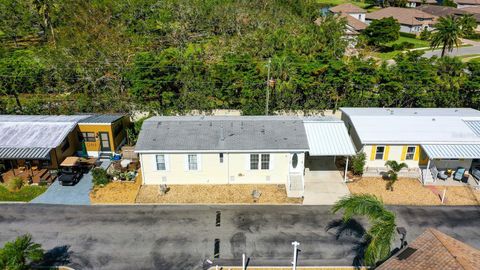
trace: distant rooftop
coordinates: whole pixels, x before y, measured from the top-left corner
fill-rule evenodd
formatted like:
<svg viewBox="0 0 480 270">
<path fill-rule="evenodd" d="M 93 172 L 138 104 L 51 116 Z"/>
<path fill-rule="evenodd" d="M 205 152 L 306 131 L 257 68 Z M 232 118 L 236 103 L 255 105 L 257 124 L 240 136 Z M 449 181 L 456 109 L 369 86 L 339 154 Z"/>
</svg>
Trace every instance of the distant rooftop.
<svg viewBox="0 0 480 270">
<path fill-rule="evenodd" d="M 427 23 L 431 24 L 435 23 L 437 17 L 435 16 L 417 9 L 412 8 L 390 7 L 386 7 L 388 8 L 383 8 L 379 10 L 366 14 L 366 20 L 376 20 L 385 18 L 392 17 L 397 20 L 400 24 L 405 25 L 414 26 L 423 25 Z"/>
<path fill-rule="evenodd" d="M 331 12 L 336 13 L 366 13 L 366 10 L 363 9 L 355 5 L 348 3 L 344 3 L 346 4 L 341 4 L 333 7 L 329 9 Z"/>
<path fill-rule="evenodd" d="M 90 117 L 90 115 L 0 115 L 0 122 L 77 122 L 83 119 Z"/>
</svg>

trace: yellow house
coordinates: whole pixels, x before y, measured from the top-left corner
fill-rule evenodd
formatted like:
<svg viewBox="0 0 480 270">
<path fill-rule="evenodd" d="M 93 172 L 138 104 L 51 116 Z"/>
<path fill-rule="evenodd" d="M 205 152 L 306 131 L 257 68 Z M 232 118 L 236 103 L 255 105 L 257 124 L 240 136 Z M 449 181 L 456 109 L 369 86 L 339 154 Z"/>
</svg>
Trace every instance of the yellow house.
<svg viewBox="0 0 480 270">
<path fill-rule="evenodd" d="M 102 154 L 110 154 L 120 149 L 126 142 L 127 137 L 126 128 L 129 124 L 129 120 L 127 116 L 118 114 L 103 114 L 101 115 L 93 115 L 78 122 L 79 137 L 82 144 L 82 151 L 86 152 L 87 156 L 98 157 Z"/>
<path fill-rule="evenodd" d="M 364 152 L 366 156 L 366 164 L 364 174 L 370 175 L 381 174 L 387 170 L 385 163 L 388 159 L 406 163 L 409 167 L 400 172 L 403 176 L 417 178 L 425 184 L 430 184 L 435 182 L 441 177 L 445 178 L 445 171 L 454 171 L 458 168 L 462 168 L 468 172 L 470 168 L 477 166 L 476 162 L 480 157 L 480 111 L 468 108 L 341 108 L 342 118 L 353 141 L 358 151 Z M 471 177 L 462 177 L 467 178 L 471 181 Z"/>
</svg>

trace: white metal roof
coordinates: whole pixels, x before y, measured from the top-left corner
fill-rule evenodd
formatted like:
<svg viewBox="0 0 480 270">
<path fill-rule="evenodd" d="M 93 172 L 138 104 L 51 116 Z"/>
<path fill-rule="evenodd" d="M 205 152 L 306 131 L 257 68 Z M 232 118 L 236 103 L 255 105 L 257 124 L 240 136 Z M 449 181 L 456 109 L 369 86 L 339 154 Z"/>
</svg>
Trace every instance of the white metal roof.
<svg viewBox="0 0 480 270">
<path fill-rule="evenodd" d="M 349 136 L 343 121 L 304 121 L 304 124 L 309 146 L 309 155 L 314 156 L 348 156 L 355 155 L 355 149 Z"/>
<path fill-rule="evenodd" d="M 480 136 L 480 120 L 475 121 L 471 120 L 465 121 L 465 122 L 472 130 L 477 136 Z"/>
<path fill-rule="evenodd" d="M 429 158 L 434 159 L 475 159 L 480 158 L 480 144 L 437 144 L 435 145 L 422 145 L 422 147 L 425 151 Z"/>
<path fill-rule="evenodd" d="M 474 132 L 472 128 L 467 125 L 465 121 L 480 121 L 480 111 L 462 108 L 452 109 L 441 109 L 437 108 L 433 109 L 402 108 L 398 109 L 372 108 L 341 108 L 342 112 L 348 115 L 357 133 L 362 144 L 472 144 L 480 144 L 480 136 Z"/>
</svg>

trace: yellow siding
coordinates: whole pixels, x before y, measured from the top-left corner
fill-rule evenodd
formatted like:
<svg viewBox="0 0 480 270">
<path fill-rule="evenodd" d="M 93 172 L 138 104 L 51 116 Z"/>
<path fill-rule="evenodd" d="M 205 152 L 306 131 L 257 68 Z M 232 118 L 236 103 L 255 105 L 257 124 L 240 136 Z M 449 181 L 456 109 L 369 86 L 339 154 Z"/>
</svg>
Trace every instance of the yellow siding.
<svg viewBox="0 0 480 270">
<path fill-rule="evenodd" d="M 408 146 L 403 146 L 401 155 L 401 159 L 403 162 L 406 158 L 406 154 Z"/>
<path fill-rule="evenodd" d="M 420 146 L 416 146 L 414 158 L 415 161 L 419 161 L 420 150 Z"/>
<path fill-rule="evenodd" d="M 112 126 L 110 125 L 85 125 L 81 124 L 83 125 L 79 125 L 79 128 L 80 132 L 91 132 L 95 133 L 95 142 L 85 142 L 87 152 L 88 151 L 99 151 L 100 149 L 100 141 L 99 132 L 107 132 L 109 135 L 110 144 L 112 149 L 112 151 L 114 151 L 116 147 L 115 142 L 113 136 Z"/>
<path fill-rule="evenodd" d="M 390 146 L 385 146 L 384 159 L 384 160 L 388 160 L 389 156 L 390 148 Z"/>
<path fill-rule="evenodd" d="M 371 161 L 375 160 L 376 146 L 377 145 L 372 145 L 370 160 L 373 160 Z"/>
</svg>

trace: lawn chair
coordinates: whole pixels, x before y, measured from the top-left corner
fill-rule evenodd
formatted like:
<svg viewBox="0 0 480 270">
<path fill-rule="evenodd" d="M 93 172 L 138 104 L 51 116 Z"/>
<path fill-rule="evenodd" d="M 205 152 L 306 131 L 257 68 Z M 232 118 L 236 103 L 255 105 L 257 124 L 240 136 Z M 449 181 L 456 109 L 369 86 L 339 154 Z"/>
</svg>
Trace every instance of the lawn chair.
<svg viewBox="0 0 480 270">
<path fill-rule="evenodd" d="M 458 167 L 455 172 L 453 178 L 455 180 L 464 182 L 463 181 L 464 176 L 466 169 L 462 167 Z"/>
<path fill-rule="evenodd" d="M 438 178 L 445 181 L 446 180 L 447 180 L 449 176 L 447 175 L 446 171 L 442 170 L 443 171 L 439 171 L 437 175 L 437 179 Z"/>
</svg>

